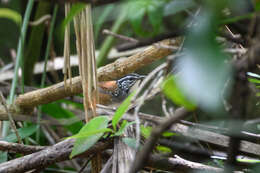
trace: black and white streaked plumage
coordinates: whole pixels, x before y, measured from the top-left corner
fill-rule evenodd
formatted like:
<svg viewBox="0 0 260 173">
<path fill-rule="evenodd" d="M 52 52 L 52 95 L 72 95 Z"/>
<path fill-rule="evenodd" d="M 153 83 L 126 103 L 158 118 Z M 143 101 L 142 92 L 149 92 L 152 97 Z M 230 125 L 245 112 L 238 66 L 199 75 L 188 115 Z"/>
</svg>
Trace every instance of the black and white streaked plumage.
<svg viewBox="0 0 260 173">
<path fill-rule="evenodd" d="M 128 96 L 130 90 L 136 82 L 144 78 L 145 77 L 144 75 L 140 75 L 135 73 L 131 73 L 123 77 L 116 81 L 117 87 L 117 89 L 111 93 L 115 99 L 117 102 L 117 100 L 120 101 L 124 99 Z"/>
</svg>

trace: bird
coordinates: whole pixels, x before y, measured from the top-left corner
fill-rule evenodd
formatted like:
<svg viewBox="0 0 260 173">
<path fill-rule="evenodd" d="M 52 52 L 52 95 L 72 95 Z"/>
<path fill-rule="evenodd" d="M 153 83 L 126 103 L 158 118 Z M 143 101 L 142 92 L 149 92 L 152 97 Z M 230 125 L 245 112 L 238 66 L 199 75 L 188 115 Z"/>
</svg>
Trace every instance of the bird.
<svg viewBox="0 0 260 173">
<path fill-rule="evenodd" d="M 129 95 L 131 91 L 135 88 L 136 84 L 140 83 L 142 79 L 143 79 L 147 76 L 143 75 L 140 75 L 136 73 L 131 73 L 117 80 L 100 82 L 98 84 L 99 96 L 100 104 L 107 105 L 116 104 L 120 103 Z"/>
<path fill-rule="evenodd" d="M 99 100 L 103 102 L 102 104 L 107 105 L 114 108 L 118 107 L 123 100 L 131 93 L 131 91 L 135 89 L 145 76 L 134 73 L 131 73 L 117 80 L 111 81 L 100 82 L 99 85 Z M 114 147 L 113 158 L 117 158 L 114 165 L 112 169 L 121 172 L 119 171 L 125 170 L 128 172 L 128 168 L 131 164 L 134 158 L 135 152 L 135 150 L 127 145 L 119 138 L 115 138 L 114 143 Z M 134 129 L 133 124 L 126 129 L 124 131 L 122 136 L 127 137 L 134 137 Z M 120 151 L 120 153 L 118 152 L 116 151 Z"/>
</svg>

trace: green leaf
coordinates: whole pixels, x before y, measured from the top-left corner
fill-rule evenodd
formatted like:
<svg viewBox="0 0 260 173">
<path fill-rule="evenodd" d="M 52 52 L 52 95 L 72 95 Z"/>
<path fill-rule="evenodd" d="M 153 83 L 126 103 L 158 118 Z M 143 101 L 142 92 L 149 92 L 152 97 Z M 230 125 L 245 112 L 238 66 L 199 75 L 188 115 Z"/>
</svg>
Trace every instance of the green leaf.
<svg viewBox="0 0 260 173">
<path fill-rule="evenodd" d="M 128 127 L 136 122 L 128 122 L 125 120 L 124 120 L 121 125 L 118 131 L 114 134 L 111 136 L 121 136 L 127 128 Z"/>
<path fill-rule="evenodd" d="M 252 78 L 248 78 L 248 81 L 252 83 L 259 84 L 260 84 L 260 80 L 258 79 Z"/>
<path fill-rule="evenodd" d="M 126 4 L 130 7 L 128 9 L 130 16 L 130 21 L 133 28 L 136 34 L 141 35 L 141 36 L 145 34 L 142 28 L 142 21 L 146 11 L 145 5 L 144 1 L 130 1 L 129 4 Z"/>
<path fill-rule="evenodd" d="M 196 108 L 195 104 L 188 100 L 177 85 L 176 80 L 174 76 L 171 76 L 167 78 L 163 84 L 162 89 L 163 87 L 163 93 L 175 103 L 179 105 L 183 106 L 188 109 L 191 110 L 195 109 Z"/>
<path fill-rule="evenodd" d="M 238 162 L 247 163 L 260 163 L 260 160 L 254 159 L 248 159 L 242 158 L 238 158 L 237 160 Z"/>
<path fill-rule="evenodd" d="M 162 24 L 163 16 L 163 5 L 162 1 L 155 0 L 152 4 L 147 7 L 147 12 L 149 21 L 153 27 L 153 32 L 154 34 L 158 33 L 160 28 Z"/>
<path fill-rule="evenodd" d="M 26 138 L 26 137 L 30 136 L 34 133 L 35 133 L 37 129 L 37 125 L 30 125 L 32 126 L 24 127 L 20 128 L 17 130 L 19 135 L 21 138 L 22 139 Z M 17 142 L 17 138 L 14 132 L 12 132 L 12 133 L 5 137 L 4 140 L 4 141 L 11 142 Z"/>
<path fill-rule="evenodd" d="M 125 144 L 134 149 L 138 149 L 135 147 L 137 146 L 136 139 L 134 138 L 122 138 L 122 140 Z"/>
<path fill-rule="evenodd" d="M 0 8 L 0 18 L 5 18 L 9 19 L 13 21 L 18 25 L 20 26 L 22 21 L 22 18 L 20 14 L 13 10 L 6 8 Z"/>
<path fill-rule="evenodd" d="M 161 135 L 164 137 L 167 137 L 178 136 L 176 133 L 170 132 L 165 132 Z"/>
<path fill-rule="evenodd" d="M 166 146 L 158 145 L 160 146 L 156 146 L 156 149 L 161 153 L 168 154 L 166 153 L 170 153 L 173 151 L 168 147 L 164 147 Z"/>
<path fill-rule="evenodd" d="M 144 138 L 148 139 L 151 133 L 152 127 L 150 126 L 144 127 L 146 126 L 141 125 L 140 130 L 141 130 L 141 134 L 145 137 Z"/>
<path fill-rule="evenodd" d="M 77 139 L 82 138 L 86 138 L 88 137 L 99 133 L 112 132 L 112 130 L 108 128 L 105 128 L 96 130 L 88 131 L 81 133 L 68 137 L 68 139 L 74 138 Z"/>
<path fill-rule="evenodd" d="M 103 135 L 105 130 L 103 129 L 106 129 L 108 125 L 109 119 L 107 116 L 100 116 L 92 119 L 79 131 L 78 135 L 82 135 L 83 136 L 84 134 L 93 132 L 93 134 L 94 135 L 89 136 L 88 134 L 87 137 L 81 138 L 77 138 L 74 144 L 74 146 L 70 155 L 70 158 L 74 157 L 74 156 L 84 152 L 94 145 Z M 97 130 L 102 130 L 98 133 L 94 133 L 95 132 L 99 131 Z M 102 131 L 104 132 L 101 132 Z"/>
<path fill-rule="evenodd" d="M 137 35 L 146 37 L 155 35 L 159 30 L 161 26 L 163 17 L 163 6 L 166 2 L 167 1 L 149 0 L 136 1 L 138 0 L 134 1 L 129 1 L 129 3 L 127 3 L 130 19 L 132 26 Z M 153 29 L 151 30 L 145 30 L 143 26 L 143 24 L 147 21 L 145 17 L 146 15 L 147 14 L 149 23 L 151 24 Z"/>
<path fill-rule="evenodd" d="M 135 94 L 135 92 L 132 92 L 124 101 L 119 107 L 116 111 L 114 115 L 112 120 L 112 124 L 114 131 L 116 131 L 116 127 L 118 123 L 124 114 L 127 110 L 128 108 L 131 103 L 131 99 Z"/>
</svg>

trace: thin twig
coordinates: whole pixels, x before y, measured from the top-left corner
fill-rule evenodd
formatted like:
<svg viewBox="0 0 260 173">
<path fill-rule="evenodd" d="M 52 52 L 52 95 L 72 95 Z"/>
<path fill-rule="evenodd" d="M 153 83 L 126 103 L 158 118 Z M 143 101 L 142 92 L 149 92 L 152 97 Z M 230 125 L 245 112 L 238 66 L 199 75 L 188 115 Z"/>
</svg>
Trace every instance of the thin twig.
<svg viewBox="0 0 260 173">
<path fill-rule="evenodd" d="M 11 126 L 14 131 L 16 136 L 19 143 L 21 144 L 23 143 L 21 137 L 20 137 L 16 127 L 15 123 L 11 114 L 9 111 L 8 107 L 7 106 L 6 101 L 1 91 L 0 92 L 0 103 L 3 105 L 6 112 L 8 116 L 10 123 Z"/>
<path fill-rule="evenodd" d="M 117 34 L 113 32 L 106 29 L 104 29 L 102 33 L 105 34 L 110 35 L 123 40 L 135 43 L 136 43 L 140 42 L 136 39 L 129 37 L 119 34 Z"/>
<path fill-rule="evenodd" d="M 167 103 L 164 95 L 162 95 L 162 109 L 166 117 L 170 117 L 170 114 L 167 110 L 166 103 Z"/>
<path fill-rule="evenodd" d="M 48 14 L 43 16 L 42 16 L 38 19 L 34 21 L 29 22 L 29 25 L 32 26 L 36 26 L 41 24 L 42 23 L 46 21 L 50 21 L 51 17 L 52 16 Z"/>
<path fill-rule="evenodd" d="M 67 84 L 66 82 L 69 76 L 69 82 L 70 82 L 69 85 L 71 85 L 71 77 L 70 54 L 70 21 L 65 28 L 64 39 L 64 51 L 63 49 L 64 61 L 63 70 L 62 70 L 64 77 L 64 84 L 65 88 L 67 88 Z M 70 3 L 65 3 L 65 17 L 67 17 L 69 12 L 70 12 Z"/>
</svg>

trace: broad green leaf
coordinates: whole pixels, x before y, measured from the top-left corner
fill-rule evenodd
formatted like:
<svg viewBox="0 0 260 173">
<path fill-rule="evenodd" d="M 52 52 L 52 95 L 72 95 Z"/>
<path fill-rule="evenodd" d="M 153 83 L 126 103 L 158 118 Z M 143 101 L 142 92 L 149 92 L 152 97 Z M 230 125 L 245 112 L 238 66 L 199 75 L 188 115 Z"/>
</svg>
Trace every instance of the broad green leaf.
<svg viewBox="0 0 260 173">
<path fill-rule="evenodd" d="M 142 26 L 142 21 L 146 11 L 144 5 L 145 7 L 145 3 L 142 1 L 130 1 L 129 4 L 126 4 L 130 7 L 128 9 L 129 11 L 130 20 L 133 28 L 136 34 L 141 35 L 141 36 L 145 34 L 143 30 L 141 24 Z"/>
<path fill-rule="evenodd" d="M 144 138 L 148 139 L 151 133 L 152 129 L 152 127 L 150 126 L 146 126 L 146 127 L 142 125 L 141 126 L 140 128 L 142 136 L 144 136 Z"/>
<path fill-rule="evenodd" d="M 22 139 L 26 138 L 26 137 L 30 136 L 34 133 L 36 132 L 37 128 L 37 126 L 35 125 L 29 125 L 31 126 L 19 128 L 17 131 L 18 131 L 19 135 L 21 138 Z M 12 133 L 5 137 L 4 140 L 4 141 L 11 142 L 17 142 L 17 138 L 14 132 L 12 132 Z"/>
<path fill-rule="evenodd" d="M 131 99 L 135 94 L 135 92 L 132 92 L 124 101 L 119 107 L 116 111 L 114 115 L 112 120 L 112 124 L 114 131 L 116 131 L 116 127 L 118 123 L 124 114 L 127 110 L 128 108 L 131 103 Z"/>
<path fill-rule="evenodd" d="M 158 145 L 160 146 L 156 146 L 156 149 L 161 153 L 166 153 L 164 154 L 170 153 L 173 151 L 168 147 L 164 147 L 166 146 Z"/>
<path fill-rule="evenodd" d="M 121 136 L 127 128 L 128 127 L 136 122 L 128 122 L 125 120 L 124 120 L 121 125 L 118 131 L 114 134 L 111 136 Z"/>
<path fill-rule="evenodd" d="M 157 1 L 153 1 L 153 3 L 147 7 L 147 12 L 149 21 L 153 27 L 153 32 L 154 34 L 158 33 L 160 28 L 162 24 L 163 16 L 163 5 L 162 1 L 161 1 L 155 0 Z"/>
<path fill-rule="evenodd" d="M 5 18 L 9 19 L 13 21 L 18 25 L 20 26 L 22 21 L 22 19 L 21 15 L 17 12 L 13 10 L 6 8 L 0 8 L 0 18 Z"/>
<path fill-rule="evenodd" d="M 99 133 L 112 132 L 112 129 L 107 128 L 103 128 L 103 129 L 94 130 L 83 132 L 85 133 L 81 133 L 68 137 L 68 139 L 73 138 L 77 139 L 80 138 L 86 138 L 88 137 Z"/>
<path fill-rule="evenodd" d="M 77 138 L 74 144 L 74 146 L 70 155 L 70 158 L 81 153 L 82 153 L 87 150 L 91 147 L 103 136 L 104 132 L 100 132 L 84 138 Z M 92 132 L 96 131 L 101 130 L 101 131 L 107 128 L 109 120 L 110 119 L 106 116 L 100 116 L 92 119 L 79 131 L 78 135 L 84 135 L 84 134 L 92 131 Z"/>
<path fill-rule="evenodd" d="M 136 139 L 132 138 L 122 138 L 122 140 L 125 144 L 134 149 L 138 149 L 135 147 L 137 146 Z"/>
<path fill-rule="evenodd" d="M 163 87 L 163 93 L 175 103 L 179 105 L 183 106 L 188 109 L 191 110 L 196 109 L 195 104 L 188 100 L 184 94 L 182 92 L 179 87 L 180 86 L 177 86 L 176 80 L 174 76 L 171 76 L 167 78 L 163 84 L 162 89 Z"/>
<path fill-rule="evenodd" d="M 155 35 L 159 30 L 161 26 L 162 22 L 163 14 L 163 6 L 166 1 L 150 0 L 140 0 L 136 1 L 129 1 L 129 3 L 127 3 L 129 16 L 132 26 L 136 34 L 146 37 Z M 151 24 L 153 29 L 147 28 L 150 30 L 145 30 L 142 24 L 146 22 L 145 17 L 147 13 L 149 24 Z"/>
</svg>

